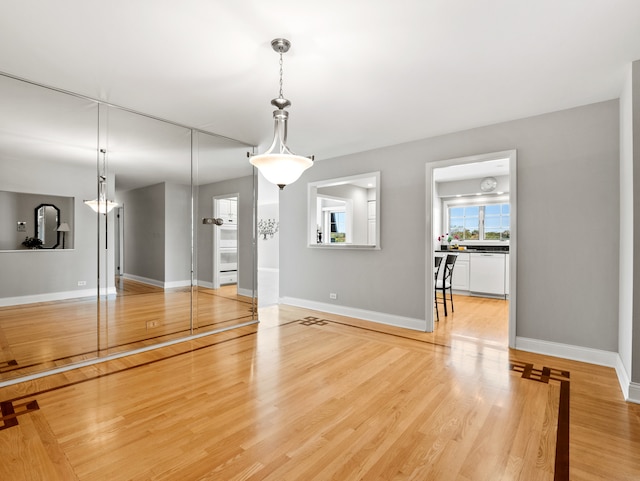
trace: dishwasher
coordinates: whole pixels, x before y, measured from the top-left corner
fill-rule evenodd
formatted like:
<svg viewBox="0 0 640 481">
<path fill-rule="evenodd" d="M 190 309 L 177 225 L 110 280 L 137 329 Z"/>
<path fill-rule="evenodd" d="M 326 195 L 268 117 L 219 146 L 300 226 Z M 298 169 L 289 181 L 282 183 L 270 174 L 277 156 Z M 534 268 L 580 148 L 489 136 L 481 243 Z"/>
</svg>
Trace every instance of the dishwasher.
<svg viewBox="0 0 640 481">
<path fill-rule="evenodd" d="M 473 293 L 489 294 L 503 296 L 505 295 L 505 254 L 483 253 L 471 253 L 470 257 L 469 290 Z"/>
</svg>

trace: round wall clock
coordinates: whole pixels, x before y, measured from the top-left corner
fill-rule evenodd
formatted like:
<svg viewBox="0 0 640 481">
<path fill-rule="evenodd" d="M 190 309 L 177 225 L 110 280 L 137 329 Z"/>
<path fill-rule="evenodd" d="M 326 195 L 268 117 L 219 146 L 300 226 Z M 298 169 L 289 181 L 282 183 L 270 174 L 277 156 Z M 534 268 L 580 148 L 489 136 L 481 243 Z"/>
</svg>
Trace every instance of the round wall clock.
<svg viewBox="0 0 640 481">
<path fill-rule="evenodd" d="M 497 184 L 497 180 L 493 177 L 486 177 L 481 180 L 480 187 L 483 192 L 490 192 L 494 190 L 496 188 Z"/>
</svg>

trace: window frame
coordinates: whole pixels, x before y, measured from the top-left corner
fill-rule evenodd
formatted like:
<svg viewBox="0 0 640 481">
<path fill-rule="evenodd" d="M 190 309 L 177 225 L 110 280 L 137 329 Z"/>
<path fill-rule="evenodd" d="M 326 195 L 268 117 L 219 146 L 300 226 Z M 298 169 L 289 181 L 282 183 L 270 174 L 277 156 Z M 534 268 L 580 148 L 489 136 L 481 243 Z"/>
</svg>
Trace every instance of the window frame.
<svg viewBox="0 0 640 481">
<path fill-rule="evenodd" d="M 450 220 L 449 212 L 451 208 L 460 207 L 472 207 L 476 206 L 480 207 L 478 215 L 479 219 L 479 224 L 478 228 L 479 234 L 479 239 L 475 240 L 460 240 L 459 242 L 469 245 L 477 244 L 481 244 L 485 245 L 494 243 L 496 244 L 509 243 L 509 239 L 500 240 L 490 239 L 485 239 L 485 232 L 484 228 L 485 220 L 485 211 L 484 206 L 491 205 L 499 205 L 506 204 L 510 206 L 509 217 L 509 231 L 511 234 L 511 207 L 508 195 L 500 195 L 498 196 L 480 196 L 443 199 L 443 222 L 444 232 L 449 232 Z"/>
</svg>

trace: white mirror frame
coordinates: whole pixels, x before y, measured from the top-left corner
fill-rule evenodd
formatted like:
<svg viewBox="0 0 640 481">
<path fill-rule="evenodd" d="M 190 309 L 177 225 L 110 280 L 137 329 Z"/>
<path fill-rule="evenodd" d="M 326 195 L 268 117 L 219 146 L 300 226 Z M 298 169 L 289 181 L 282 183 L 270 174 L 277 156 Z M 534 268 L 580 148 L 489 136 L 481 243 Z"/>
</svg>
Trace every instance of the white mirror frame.
<svg viewBox="0 0 640 481">
<path fill-rule="evenodd" d="M 350 249 L 363 249 L 378 250 L 381 248 L 380 235 L 380 227 L 381 223 L 380 216 L 380 172 L 377 171 L 350 176 L 323 180 L 308 183 L 307 243 L 309 248 Z M 355 184 L 359 181 L 375 178 L 375 243 L 370 244 L 362 243 L 317 243 L 317 192 L 319 188 L 336 186 L 348 184 Z"/>
</svg>

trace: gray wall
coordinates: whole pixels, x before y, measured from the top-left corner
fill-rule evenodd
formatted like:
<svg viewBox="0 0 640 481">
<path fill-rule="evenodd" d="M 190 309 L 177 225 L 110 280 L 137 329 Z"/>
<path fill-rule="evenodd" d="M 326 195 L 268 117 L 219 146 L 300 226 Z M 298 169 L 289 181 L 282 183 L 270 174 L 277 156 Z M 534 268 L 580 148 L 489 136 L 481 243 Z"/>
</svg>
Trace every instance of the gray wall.
<svg viewBox="0 0 640 481">
<path fill-rule="evenodd" d="M 245 291 L 252 291 L 254 282 L 254 259 L 253 236 L 254 209 L 253 188 L 254 176 L 247 176 L 206 185 L 198 186 L 197 199 L 196 221 L 197 235 L 197 280 L 207 283 L 211 283 L 213 279 L 213 257 L 212 230 L 214 226 L 201 224 L 201 219 L 205 217 L 213 217 L 213 198 L 238 194 L 238 288 Z"/>
<path fill-rule="evenodd" d="M 426 163 L 433 161 L 515 149 L 518 157 L 518 216 L 517 336 L 617 352 L 618 338 L 618 245 L 615 238 L 619 230 L 618 167 L 619 157 L 618 100 L 613 100 L 587 106 L 509 122 L 332 159 L 318 161 L 300 179 L 282 192 L 280 200 L 280 296 L 329 303 L 329 292 L 337 292 L 339 305 L 420 319 L 425 316 L 425 286 L 425 245 L 431 249 L 431 240 L 425 240 Z M 306 182 L 356 174 L 381 170 L 381 251 L 320 250 L 306 248 Z"/>
<path fill-rule="evenodd" d="M 18 195 L 12 192 L 0 191 L 0 250 L 14 250 L 20 248 L 20 244 L 28 234 L 28 232 L 17 232 L 17 222 L 24 219 L 19 219 L 18 208 Z M 30 219 L 29 223 L 34 222 Z"/>
<path fill-rule="evenodd" d="M 165 201 L 166 201 L 165 212 L 165 281 L 169 283 L 174 282 L 190 285 L 191 278 L 191 185 L 166 184 Z"/>
<path fill-rule="evenodd" d="M 118 194 L 124 208 L 124 274 L 139 277 L 156 282 L 167 287 L 176 287 L 172 283 L 189 286 L 191 278 L 191 186 L 168 183 L 161 183 Z"/>
<path fill-rule="evenodd" d="M 124 213 L 124 275 L 135 276 L 164 283 L 165 279 L 165 183 L 154 185 L 128 191 L 118 195 L 118 201 L 122 202 Z"/>
</svg>

